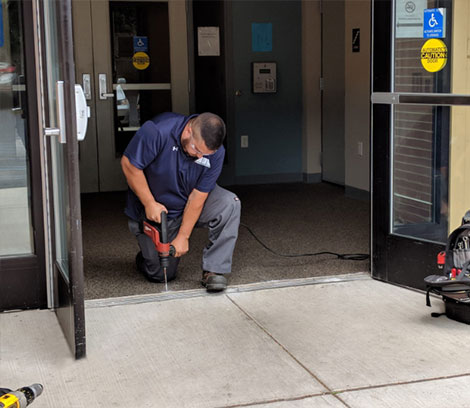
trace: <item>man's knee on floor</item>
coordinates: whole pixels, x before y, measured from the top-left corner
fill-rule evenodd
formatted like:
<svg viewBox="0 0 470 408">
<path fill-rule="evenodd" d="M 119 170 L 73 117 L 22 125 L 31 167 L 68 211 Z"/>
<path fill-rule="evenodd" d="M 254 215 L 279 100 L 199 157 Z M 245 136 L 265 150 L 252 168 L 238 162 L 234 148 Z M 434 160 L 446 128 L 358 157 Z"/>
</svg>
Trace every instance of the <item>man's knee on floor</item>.
<svg viewBox="0 0 470 408">
<path fill-rule="evenodd" d="M 159 260 L 146 259 L 142 265 L 144 273 L 148 279 L 153 282 L 160 283 L 165 282 L 165 279 L 163 269 L 160 265 Z M 166 272 L 167 274 L 167 281 L 175 280 L 177 272 L 177 265 L 171 265 L 170 263 L 170 267 L 168 267 Z"/>
<path fill-rule="evenodd" d="M 147 277 L 150 281 L 158 283 L 164 283 L 165 279 L 164 275 L 163 268 L 160 267 L 157 271 L 153 272 L 146 272 Z M 174 280 L 176 277 L 176 268 L 175 270 L 167 269 L 167 280 L 168 282 Z"/>
</svg>

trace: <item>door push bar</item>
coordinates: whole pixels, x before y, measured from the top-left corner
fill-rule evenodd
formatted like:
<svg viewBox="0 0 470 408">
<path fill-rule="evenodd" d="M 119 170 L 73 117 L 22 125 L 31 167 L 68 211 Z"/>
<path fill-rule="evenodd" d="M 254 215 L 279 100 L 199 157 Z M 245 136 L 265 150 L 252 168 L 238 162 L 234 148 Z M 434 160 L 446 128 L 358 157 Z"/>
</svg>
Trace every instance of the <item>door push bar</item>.
<svg viewBox="0 0 470 408">
<path fill-rule="evenodd" d="M 56 114 L 57 128 L 45 128 L 43 133 L 47 136 L 59 136 L 59 143 L 66 143 L 66 126 L 65 117 L 64 94 L 64 81 L 56 81 Z"/>
<path fill-rule="evenodd" d="M 402 93 L 398 92 L 394 93 L 377 92 L 371 94 L 371 100 L 372 104 L 384 104 L 388 105 L 403 104 L 430 105 L 448 106 L 457 105 L 466 106 L 466 105 L 470 106 L 470 95 L 429 93 L 424 94 L 414 93 Z"/>
<path fill-rule="evenodd" d="M 66 144 L 66 130 L 65 109 L 64 86 L 64 81 L 57 81 L 56 86 L 56 115 L 57 127 L 51 128 L 44 128 L 44 136 L 57 136 L 59 139 L 59 143 Z M 84 140 L 86 134 L 88 118 L 90 117 L 90 109 L 87 105 L 85 95 L 81 86 L 75 83 L 75 102 L 76 114 L 77 136 L 77 140 L 80 141 Z"/>
</svg>

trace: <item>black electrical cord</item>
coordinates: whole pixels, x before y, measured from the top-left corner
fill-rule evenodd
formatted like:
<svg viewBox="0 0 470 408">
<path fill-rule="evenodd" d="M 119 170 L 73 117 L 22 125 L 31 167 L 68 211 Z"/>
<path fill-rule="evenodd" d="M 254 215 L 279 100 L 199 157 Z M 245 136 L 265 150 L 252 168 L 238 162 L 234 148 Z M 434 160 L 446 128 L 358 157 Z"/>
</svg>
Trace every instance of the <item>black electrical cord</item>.
<svg viewBox="0 0 470 408">
<path fill-rule="evenodd" d="M 270 248 L 260 240 L 250 228 L 246 224 L 240 223 L 240 226 L 246 228 L 251 235 L 255 238 L 255 240 L 267 250 L 277 256 L 292 258 L 297 257 L 302 257 L 315 256 L 327 254 L 336 256 L 339 259 L 343 260 L 347 260 L 360 261 L 369 259 L 369 254 L 340 254 L 332 252 L 326 251 L 314 253 L 296 254 L 283 254 L 276 252 Z"/>
</svg>

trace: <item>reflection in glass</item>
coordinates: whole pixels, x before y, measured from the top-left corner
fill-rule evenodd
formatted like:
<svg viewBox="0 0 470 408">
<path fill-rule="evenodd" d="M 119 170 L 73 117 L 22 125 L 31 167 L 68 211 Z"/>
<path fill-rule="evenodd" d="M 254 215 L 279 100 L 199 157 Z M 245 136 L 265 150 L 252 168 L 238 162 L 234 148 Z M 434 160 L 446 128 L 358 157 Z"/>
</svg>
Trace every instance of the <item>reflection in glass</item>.
<svg viewBox="0 0 470 408">
<path fill-rule="evenodd" d="M 451 92 L 451 83 L 452 61 L 453 56 L 452 47 L 452 20 L 453 4 L 452 0 L 421 0 L 418 2 L 405 2 L 402 0 L 396 1 L 394 55 L 394 92 L 433 93 L 447 93 Z M 433 8 L 445 8 L 446 12 L 446 27 L 445 32 L 449 34 L 445 38 L 441 38 L 448 50 L 447 65 L 440 71 L 436 73 L 426 71 L 421 62 L 421 49 L 428 39 L 423 37 L 423 26 L 422 19 L 417 25 L 407 20 L 407 14 L 413 16 L 414 13 L 422 17 L 423 10 Z M 414 5 L 415 9 L 410 9 L 406 6 Z"/>
<path fill-rule="evenodd" d="M 445 242 L 447 235 L 448 213 L 448 159 L 449 107 L 397 105 L 394 110 L 392 189 L 392 232 L 399 235 L 436 242 Z"/>
<path fill-rule="evenodd" d="M 168 2 L 158 2 L 120 1 L 110 3 L 113 74 L 113 88 L 115 92 L 115 146 L 117 158 L 122 154 L 131 138 L 144 122 L 163 112 L 172 111 L 170 86 L 171 80 Z M 148 66 L 144 65 L 134 64 L 134 55 L 138 52 L 145 53 L 149 62 Z"/>
<path fill-rule="evenodd" d="M 69 223 L 67 221 L 67 211 L 69 207 L 68 198 L 67 168 L 65 165 L 65 156 L 66 158 L 65 144 L 60 144 L 57 137 L 50 138 L 51 148 L 52 178 L 52 184 L 54 204 L 55 251 L 55 255 L 56 263 L 66 279 L 69 277 L 68 252 Z M 59 3 L 54 0 L 44 0 L 45 38 L 47 86 L 49 123 L 49 127 L 58 127 L 58 121 L 56 109 L 56 84 L 60 79 L 59 49 L 58 42 L 60 38 L 57 31 L 57 8 Z"/>
<path fill-rule="evenodd" d="M 0 14 L 3 18 L 3 31 L 2 36 L 3 42 L 0 47 L 0 121 L 1 125 L 0 138 L 0 256 L 29 254 L 34 252 L 31 219 L 31 203 L 29 169 L 29 150 L 27 128 L 27 115 L 25 73 L 21 1 L 1 1 L 0 6 Z"/>
</svg>

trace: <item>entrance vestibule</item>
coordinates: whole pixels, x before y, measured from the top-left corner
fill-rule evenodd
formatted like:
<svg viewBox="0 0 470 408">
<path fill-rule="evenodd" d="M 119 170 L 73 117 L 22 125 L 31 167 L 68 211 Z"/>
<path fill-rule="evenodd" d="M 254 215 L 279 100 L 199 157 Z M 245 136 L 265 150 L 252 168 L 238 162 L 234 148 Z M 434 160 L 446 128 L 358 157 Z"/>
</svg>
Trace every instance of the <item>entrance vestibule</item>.
<svg viewBox="0 0 470 408">
<path fill-rule="evenodd" d="M 345 197 L 345 162 L 336 158 L 345 156 L 344 145 L 344 120 L 338 118 L 338 113 L 344 115 L 344 106 L 333 115 L 335 94 L 344 92 L 345 82 L 344 55 L 341 59 L 331 50 L 345 47 L 345 39 L 330 29 L 335 23 L 344 35 L 345 3 L 325 4 L 320 14 L 319 2 L 294 2 L 290 5 L 274 2 L 273 15 L 276 19 L 273 30 L 274 47 L 269 57 L 278 59 L 280 87 L 276 95 L 254 96 L 249 88 L 250 59 L 265 57 L 240 47 L 244 38 L 251 34 L 251 18 L 259 12 L 257 4 L 222 2 L 193 2 L 176 21 L 173 2 L 145 2 L 131 1 L 87 2 L 80 1 L 73 13 L 79 23 L 88 15 L 83 27 L 76 26 L 75 31 L 79 37 L 76 45 L 77 79 L 90 72 L 93 92 L 89 101 L 92 111 L 89 134 L 81 147 L 81 175 L 84 235 L 86 294 L 91 298 L 105 296 L 97 288 L 114 287 L 114 296 L 160 290 L 142 279 L 135 270 L 134 261 L 137 248 L 122 212 L 124 205 L 124 182 L 118 163 L 120 155 L 133 132 L 153 113 L 170 110 L 186 113 L 191 109 L 219 109 L 224 104 L 210 105 L 211 99 L 227 101 L 220 114 L 228 122 L 227 157 L 221 182 L 239 194 L 249 226 L 280 252 L 302 253 L 329 250 L 333 252 L 368 252 L 369 213 L 366 191 L 362 192 L 366 201 L 356 201 Z M 244 273 L 232 277 L 231 284 L 312 276 L 319 272 L 313 258 L 300 258 L 294 261 L 275 257 L 265 252 L 242 227 L 235 262 Z M 198 288 L 200 250 L 205 243 L 204 231 L 195 231 L 190 253 L 181 265 L 181 288 Z M 220 56 L 200 56 L 198 50 L 198 26 L 219 26 Z M 369 270 L 368 263 L 332 261 L 323 257 L 318 267 L 329 265 L 322 273 L 328 274 Z M 169 20 L 166 36 L 157 35 L 149 29 L 148 19 L 155 7 Z M 318 63 L 312 53 L 300 48 L 300 37 L 306 37 L 318 50 L 322 48 L 317 34 L 322 32 L 322 18 L 326 28 L 323 36 L 325 61 Z M 304 87 L 300 79 L 302 69 L 311 73 L 313 64 L 319 75 L 323 69 L 326 81 L 322 92 L 308 77 L 309 86 Z M 320 146 L 319 122 L 324 123 L 323 147 L 329 151 L 323 158 L 329 169 L 323 176 L 316 151 Z M 352 219 L 342 217 L 340 209 L 356 214 L 353 224 L 341 226 L 353 240 L 336 235 L 337 225 Z M 114 97 L 99 98 L 99 73 L 107 72 L 107 91 L 114 89 Z M 149 66 L 142 71 L 135 67 L 131 58 L 138 52 L 149 54 Z M 146 104 L 142 95 L 151 94 L 166 99 L 166 105 Z M 299 26 L 287 37 L 292 43 L 281 42 L 283 30 L 290 25 L 289 18 Z M 278 239 L 270 240 L 280 234 L 293 234 L 288 241 L 299 245 L 279 245 Z M 174 33 L 183 26 L 189 37 L 188 42 L 174 39 Z M 249 147 L 240 149 L 239 138 L 243 131 L 250 135 Z M 175 68 L 175 50 L 190 57 Z M 158 79 L 150 79 L 150 70 L 166 64 Z M 315 241 L 321 236 L 326 236 L 332 231 L 331 245 Z M 302 127 L 302 109 L 305 115 L 320 118 L 314 123 L 307 119 Z M 292 209 L 287 215 L 280 211 L 280 202 Z M 362 138 L 368 141 L 368 127 L 366 121 Z M 309 26 L 313 18 L 318 30 L 314 34 Z M 155 54 L 165 42 L 165 54 Z M 363 160 L 366 160 L 368 143 L 364 143 Z M 323 179 L 340 185 L 318 184 Z M 181 84 L 189 82 L 196 85 L 183 89 Z M 332 208 L 318 208 L 317 203 L 324 203 Z M 111 284 L 98 282 L 105 275 Z M 302 108 L 302 91 L 308 93 Z M 295 202 L 288 204 L 288 196 L 295 196 Z M 320 101 L 321 91 L 324 97 L 323 112 Z M 268 134 L 273 135 L 269 141 L 261 142 Z M 262 217 L 263 210 L 270 214 L 271 218 Z M 124 276 L 130 279 L 128 283 L 120 282 Z M 301 53 L 309 56 L 302 62 Z M 294 59 L 299 65 L 287 64 Z M 364 53 L 368 49 L 363 38 Z M 150 91 L 147 86 L 160 87 Z M 260 118 L 252 117 L 257 110 Z M 315 184 L 303 184 L 304 179 Z M 250 177 L 249 171 L 259 173 Z M 256 193 L 264 191 L 265 198 Z M 334 40 L 335 46 L 327 45 Z M 321 214 L 329 216 L 317 218 Z"/>
</svg>

